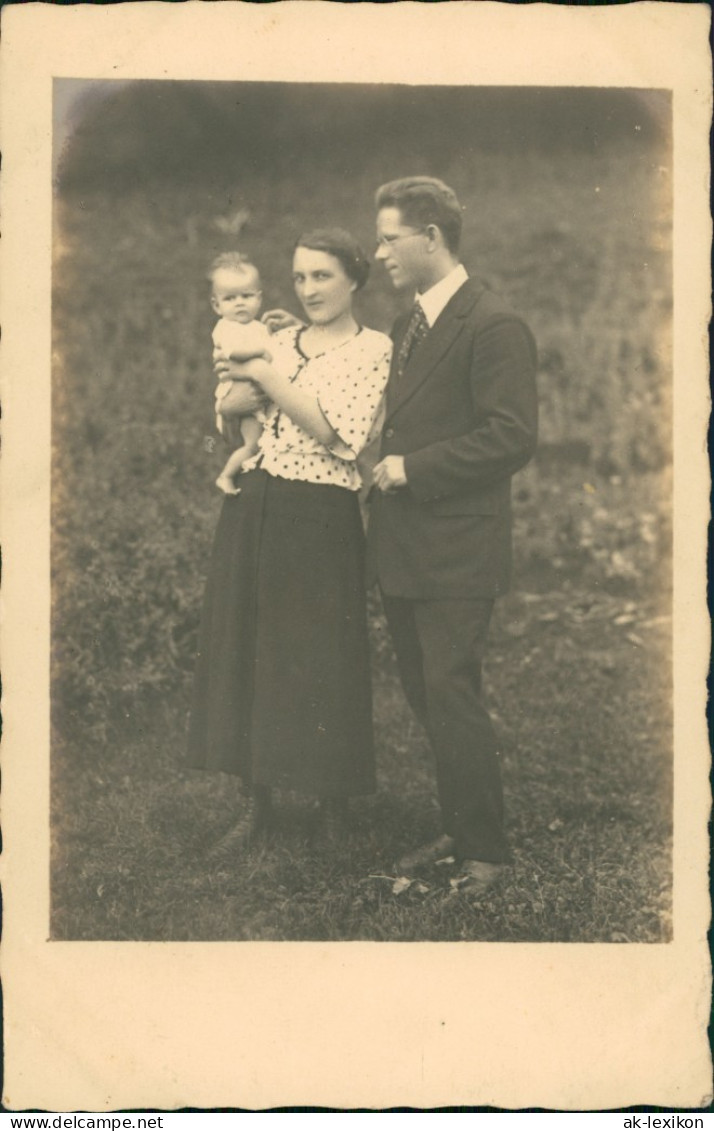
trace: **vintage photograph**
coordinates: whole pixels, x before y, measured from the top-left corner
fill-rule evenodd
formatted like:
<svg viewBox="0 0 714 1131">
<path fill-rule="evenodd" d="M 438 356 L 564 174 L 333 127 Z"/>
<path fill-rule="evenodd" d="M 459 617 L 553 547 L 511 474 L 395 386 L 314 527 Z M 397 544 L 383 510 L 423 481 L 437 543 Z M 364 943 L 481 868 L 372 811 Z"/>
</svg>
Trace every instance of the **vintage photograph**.
<svg viewBox="0 0 714 1131">
<path fill-rule="evenodd" d="M 367 83 L 62 79 L 53 79 L 51 938 L 56 941 L 672 942 L 672 92 L 619 87 L 431 86 Z"/>
</svg>

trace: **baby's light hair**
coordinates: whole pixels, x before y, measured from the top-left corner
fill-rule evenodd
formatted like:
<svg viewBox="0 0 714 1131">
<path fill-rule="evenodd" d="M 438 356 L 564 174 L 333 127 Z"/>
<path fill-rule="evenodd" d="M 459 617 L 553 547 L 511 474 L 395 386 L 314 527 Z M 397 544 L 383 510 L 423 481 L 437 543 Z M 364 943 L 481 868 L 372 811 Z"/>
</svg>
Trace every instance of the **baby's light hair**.
<svg viewBox="0 0 714 1131">
<path fill-rule="evenodd" d="M 227 270 L 242 273 L 250 269 L 254 270 L 260 281 L 260 273 L 256 265 L 249 257 L 242 253 L 237 251 L 231 251 L 222 253 L 215 258 L 211 264 L 208 273 L 208 280 L 213 284 L 216 273 L 221 270 Z"/>
</svg>

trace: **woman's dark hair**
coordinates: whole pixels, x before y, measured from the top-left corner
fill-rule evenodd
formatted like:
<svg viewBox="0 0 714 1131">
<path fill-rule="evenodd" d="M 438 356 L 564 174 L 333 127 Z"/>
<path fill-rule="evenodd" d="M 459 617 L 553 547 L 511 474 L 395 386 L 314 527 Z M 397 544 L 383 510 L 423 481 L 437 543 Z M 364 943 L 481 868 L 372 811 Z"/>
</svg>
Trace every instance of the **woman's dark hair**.
<svg viewBox="0 0 714 1131">
<path fill-rule="evenodd" d="M 366 283 L 370 269 L 370 264 L 360 246 L 352 235 L 346 230 L 336 227 L 317 229 L 301 235 L 296 242 L 295 248 L 301 247 L 326 253 L 339 260 L 349 278 L 353 280 L 359 290 Z"/>
</svg>

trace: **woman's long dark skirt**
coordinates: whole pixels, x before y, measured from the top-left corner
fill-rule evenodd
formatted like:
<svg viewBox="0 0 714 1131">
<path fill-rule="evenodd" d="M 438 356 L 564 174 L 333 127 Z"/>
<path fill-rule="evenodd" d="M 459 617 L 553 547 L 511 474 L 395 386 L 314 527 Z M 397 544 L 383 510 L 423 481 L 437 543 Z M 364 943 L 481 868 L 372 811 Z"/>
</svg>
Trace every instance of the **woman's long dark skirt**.
<svg viewBox="0 0 714 1131">
<path fill-rule="evenodd" d="M 371 693 L 364 583 L 364 540 L 356 493 L 338 487 L 279 479 L 259 470 L 240 476 L 241 494 L 225 498 L 216 533 L 202 617 L 189 736 L 190 765 L 239 774 L 246 784 L 277 786 L 323 796 L 372 792 L 375 787 Z"/>
</svg>

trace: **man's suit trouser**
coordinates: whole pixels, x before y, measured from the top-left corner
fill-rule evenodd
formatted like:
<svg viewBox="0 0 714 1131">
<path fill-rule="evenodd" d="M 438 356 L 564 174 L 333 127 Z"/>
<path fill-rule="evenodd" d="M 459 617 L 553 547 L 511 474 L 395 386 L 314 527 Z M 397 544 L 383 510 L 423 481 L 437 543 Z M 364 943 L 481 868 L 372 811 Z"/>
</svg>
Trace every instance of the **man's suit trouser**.
<svg viewBox="0 0 714 1131">
<path fill-rule="evenodd" d="M 455 838 L 457 857 L 495 862 L 507 861 L 508 855 L 503 826 L 503 798 L 497 746 L 491 721 L 481 699 L 481 669 L 493 601 L 485 599 L 409 599 L 382 594 L 383 605 L 395 648 L 402 684 L 412 709 L 428 733 L 436 761 L 437 781 L 444 831 Z"/>
</svg>

